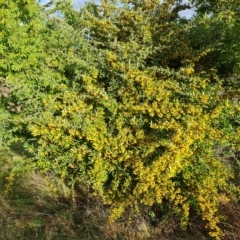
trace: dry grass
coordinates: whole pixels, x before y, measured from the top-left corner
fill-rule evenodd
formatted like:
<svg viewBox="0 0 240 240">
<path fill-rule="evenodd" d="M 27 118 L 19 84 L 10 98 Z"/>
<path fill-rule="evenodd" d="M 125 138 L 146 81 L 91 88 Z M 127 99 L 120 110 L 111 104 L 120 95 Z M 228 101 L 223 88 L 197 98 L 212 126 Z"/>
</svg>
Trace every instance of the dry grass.
<svg viewBox="0 0 240 240">
<path fill-rule="evenodd" d="M 231 202 L 229 203 L 223 204 L 221 209 L 222 213 L 225 217 L 225 221 L 222 221 L 221 226 L 224 230 L 225 234 L 225 238 L 223 239 L 230 240 L 239 240 L 240 238 L 240 207 L 239 203 L 235 202 Z"/>
</svg>

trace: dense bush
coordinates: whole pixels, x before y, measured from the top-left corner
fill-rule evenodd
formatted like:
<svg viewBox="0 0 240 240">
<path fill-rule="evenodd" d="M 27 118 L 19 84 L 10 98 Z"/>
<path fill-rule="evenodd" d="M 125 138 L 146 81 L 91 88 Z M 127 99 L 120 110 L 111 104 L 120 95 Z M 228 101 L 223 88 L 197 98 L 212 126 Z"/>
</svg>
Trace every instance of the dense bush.
<svg viewBox="0 0 240 240">
<path fill-rule="evenodd" d="M 160 205 L 166 201 L 171 209 L 180 216 L 182 227 L 186 227 L 191 209 L 202 215 L 212 237 L 220 238 L 222 233 L 218 225 L 221 218 L 218 211 L 220 202 L 233 199 L 238 189 L 232 182 L 233 174 L 230 164 L 222 161 L 216 153 L 217 148 L 223 147 L 236 151 L 239 147 L 239 91 L 237 82 L 239 50 L 238 33 L 232 31 L 234 42 L 225 35 L 238 20 L 234 13 L 223 17 L 222 5 L 210 16 L 200 14 L 192 20 L 184 20 L 177 16 L 174 6 L 175 1 L 123 1 L 119 3 L 105 0 L 99 5 L 91 3 L 76 12 L 68 3 L 57 2 L 51 7 L 44 8 L 32 1 L 22 1 L 1 1 L 1 14 L 4 19 L 1 23 L 1 53 L 0 72 L 5 81 L 11 89 L 11 95 L 1 104 L 7 110 L 12 103 L 15 108 L 20 106 L 21 111 L 9 110 L 10 116 L 4 125 L 6 141 L 24 140 L 26 149 L 32 154 L 32 163 L 38 169 L 58 175 L 72 185 L 79 180 L 90 186 L 93 192 L 102 198 L 112 209 L 110 220 L 116 220 L 128 208 L 140 210 L 142 206 Z M 215 33 L 208 30 L 220 26 L 225 30 L 218 32 L 222 41 L 214 42 Z M 227 75 L 222 73 L 221 66 L 230 66 L 234 60 L 234 69 L 229 70 Z M 231 55 L 228 54 L 226 46 L 231 46 Z M 234 85 L 226 84 L 233 78 Z"/>
</svg>

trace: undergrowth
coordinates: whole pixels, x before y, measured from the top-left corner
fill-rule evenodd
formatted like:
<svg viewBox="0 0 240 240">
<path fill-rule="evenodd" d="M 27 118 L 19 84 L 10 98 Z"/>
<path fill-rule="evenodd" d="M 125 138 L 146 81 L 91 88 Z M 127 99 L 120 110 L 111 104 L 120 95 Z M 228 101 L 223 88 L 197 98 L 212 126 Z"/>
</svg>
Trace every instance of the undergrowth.
<svg viewBox="0 0 240 240">
<path fill-rule="evenodd" d="M 30 239 L 43 240 L 95 240 L 103 239 L 110 240 L 131 240 L 158 239 L 162 240 L 193 239 L 210 239 L 204 226 L 204 222 L 200 218 L 197 213 L 193 212 L 187 230 L 180 230 L 178 217 L 171 212 L 167 205 L 150 207 L 142 209 L 141 213 L 137 213 L 132 210 L 128 211 L 115 223 L 108 224 L 109 207 L 103 204 L 100 199 L 92 195 L 90 190 L 85 186 L 79 182 L 73 190 L 56 176 L 43 174 L 36 172 L 25 166 L 27 158 L 20 145 L 14 145 L 11 151 L 0 150 L 0 159 L 0 238 L 2 240 Z M 221 202 L 221 211 L 226 218 L 221 222 L 221 227 L 224 231 L 226 240 L 240 239 L 240 207 L 238 203 L 228 202 Z"/>
</svg>

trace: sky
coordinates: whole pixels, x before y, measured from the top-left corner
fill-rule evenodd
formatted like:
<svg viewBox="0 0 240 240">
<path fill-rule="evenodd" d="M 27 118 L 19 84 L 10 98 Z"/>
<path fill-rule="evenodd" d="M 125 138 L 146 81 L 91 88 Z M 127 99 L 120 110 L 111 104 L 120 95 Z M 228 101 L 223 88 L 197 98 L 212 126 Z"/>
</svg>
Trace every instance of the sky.
<svg viewBox="0 0 240 240">
<path fill-rule="evenodd" d="M 194 11 L 190 9 L 188 9 L 180 12 L 180 16 L 186 17 L 187 18 L 191 18 L 194 13 Z M 81 6 L 85 4 L 86 1 L 87 3 L 87 0 L 73 0 L 74 4 L 74 5 L 77 9 Z M 46 4 L 49 0 L 41 0 L 39 1 L 43 4 Z"/>
</svg>

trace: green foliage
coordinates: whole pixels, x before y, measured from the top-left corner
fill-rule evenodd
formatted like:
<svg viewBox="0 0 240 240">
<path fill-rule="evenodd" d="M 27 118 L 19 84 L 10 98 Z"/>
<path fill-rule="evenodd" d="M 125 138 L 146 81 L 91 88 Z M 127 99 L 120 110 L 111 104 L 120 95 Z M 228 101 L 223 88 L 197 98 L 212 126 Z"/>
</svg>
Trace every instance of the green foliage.
<svg viewBox="0 0 240 240">
<path fill-rule="evenodd" d="M 222 9 L 210 16 L 201 14 L 191 21 L 182 23 L 180 18 L 173 18 L 173 9 L 175 1 L 123 1 L 117 2 L 105 0 L 99 5 L 89 3 L 78 12 L 74 11 L 69 3 L 59 1 L 49 10 L 41 8 L 33 1 L 12 1 L 8 4 L 0 3 L 4 6 L 2 26 L 0 73 L 12 90 L 10 96 L 3 102 L 6 110 L 11 102 L 21 107 L 21 111 L 10 111 L 5 131 L 12 134 L 11 142 L 16 138 L 24 139 L 27 149 L 33 156 L 32 161 L 37 169 L 55 174 L 66 180 L 72 187 L 78 179 L 91 187 L 94 193 L 102 198 L 105 203 L 110 205 L 112 210 L 110 221 L 116 220 L 129 207 L 138 210 L 140 206 L 162 205 L 163 200 L 167 202 L 174 212 L 181 216 L 181 224 L 184 229 L 187 225 L 191 208 L 198 209 L 207 225 L 211 236 L 219 239 L 222 234 L 218 224 L 220 220 L 219 211 L 219 199 L 233 198 L 237 188 L 231 182 L 233 175 L 231 168 L 225 165 L 215 153 L 216 146 L 228 147 L 239 151 L 240 132 L 239 121 L 239 91 L 237 83 L 228 88 L 227 79 L 237 77 L 239 52 L 238 44 L 239 32 L 236 26 L 237 17 L 224 17 Z M 220 71 L 223 64 L 230 66 L 234 61 L 234 66 L 227 72 L 228 78 Z M 216 33 L 220 35 L 219 41 L 214 42 Z M 229 38 L 226 34 L 231 34 L 235 39 Z M 235 12 L 233 3 L 231 12 Z"/>
</svg>

